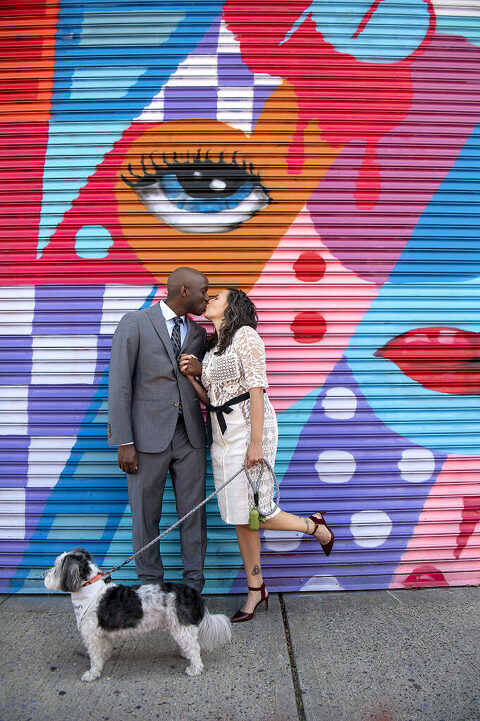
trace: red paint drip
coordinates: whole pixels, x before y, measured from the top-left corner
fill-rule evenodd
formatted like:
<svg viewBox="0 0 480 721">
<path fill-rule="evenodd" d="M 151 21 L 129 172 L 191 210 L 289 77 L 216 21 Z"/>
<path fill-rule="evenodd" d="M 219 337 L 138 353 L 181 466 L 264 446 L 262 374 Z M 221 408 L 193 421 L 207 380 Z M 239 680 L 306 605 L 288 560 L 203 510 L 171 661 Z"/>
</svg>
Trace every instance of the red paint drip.
<svg viewBox="0 0 480 721">
<path fill-rule="evenodd" d="M 476 527 L 480 520 L 480 496 L 465 496 L 463 499 L 462 519 L 456 541 L 456 547 L 454 550 L 454 557 L 458 559 L 466 546 Z"/>
<path fill-rule="evenodd" d="M 379 200 L 381 189 L 381 169 L 377 158 L 376 145 L 368 143 L 366 147 L 364 156 L 357 181 L 355 196 L 357 207 L 362 210 L 369 210 L 374 208 Z"/>
<path fill-rule="evenodd" d="M 298 119 L 296 132 L 289 151 L 288 161 L 289 173 L 300 174 L 304 161 L 304 131 L 309 122 L 316 122 L 324 140 L 331 146 L 338 147 L 353 141 L 367 141 L 367 151 L 357 183 L 357 202 L 360 208 L 370 209 L 377 203 L 381 188 L 381 177 L 375 151 L 379 140 L 386 133 L 397 126 L 408 114 L 412 100 L 412 89 L 410 63 L 429 43 L 435 28 L 435 16 L 430 0 L 426 0 L 430 14 L 430 25 L 424 41 L 417 50 L 404 60 L 394 64 L 361 62 L 351 55 L 338 51 L 326 41 L 310 15 L 285 43 L 284 38 L 308 5 L 308 0 L 289 1 L 276 7 L 266 0 L 227 0 L 224 7 L 224 15 L 227 25 L 239 41 L 242 59 L 252 72 L 262 72 L 283 77 L 293 85 L 298 103 Z M 358 26 L 355 36 L 361 33 L 378 7 L 380 0 L 375 0 Z"/>
</svg>

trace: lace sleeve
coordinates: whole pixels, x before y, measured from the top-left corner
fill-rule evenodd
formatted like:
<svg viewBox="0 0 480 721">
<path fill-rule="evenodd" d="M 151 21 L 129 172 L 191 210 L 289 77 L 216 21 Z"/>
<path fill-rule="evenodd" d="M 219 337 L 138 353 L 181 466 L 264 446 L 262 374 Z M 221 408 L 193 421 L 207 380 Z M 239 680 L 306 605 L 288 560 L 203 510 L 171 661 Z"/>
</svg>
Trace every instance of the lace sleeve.
<svg viewBox="0 0 480 721">
<path fill-rule="evenodd" d="M 236 352 L 240 360 L 245 380 L 246 390 L 256 387 L 268 388 L 266 370 L 265 349 L 263 341 L 255 330 L 247 326 L 244 326 L 237 331 L 234 339 Z"/>
</svg>

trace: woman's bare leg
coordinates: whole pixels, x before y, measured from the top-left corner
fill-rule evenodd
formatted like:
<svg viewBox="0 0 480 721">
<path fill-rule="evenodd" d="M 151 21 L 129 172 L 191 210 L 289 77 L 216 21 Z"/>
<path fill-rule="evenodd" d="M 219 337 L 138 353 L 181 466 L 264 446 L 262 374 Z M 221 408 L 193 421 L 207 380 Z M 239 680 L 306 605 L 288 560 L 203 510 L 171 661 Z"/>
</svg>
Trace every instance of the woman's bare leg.
<svg viewBox="0 0 480 721">
<path fill-rule="evenodd" d="M 247 578 L 248 586 L 255 588 L 260 588 L 263 582 L 260 557 L 261 545 L 258 531 L 252 531 L 248 525 L 237 525 L 236 528 L 238 543 Z M 241 610 L 247 613 L 251 613 L 261 596 L 259 591 L 249 591 L 247 598 Z"/>
<path fill-rule="evenodd" d="M 277 515 L 260 524 L 261 529 L 274 530 L 299 531 L 312 535 L 314 528 L 314 524 L 310 519 L 298 516 L 282 511 L 280 511 Z M 315 537 L 323 544 L 328 543 L 331 537 L 331 533 L 324 525 L 319 525 Z"/>
</svg>

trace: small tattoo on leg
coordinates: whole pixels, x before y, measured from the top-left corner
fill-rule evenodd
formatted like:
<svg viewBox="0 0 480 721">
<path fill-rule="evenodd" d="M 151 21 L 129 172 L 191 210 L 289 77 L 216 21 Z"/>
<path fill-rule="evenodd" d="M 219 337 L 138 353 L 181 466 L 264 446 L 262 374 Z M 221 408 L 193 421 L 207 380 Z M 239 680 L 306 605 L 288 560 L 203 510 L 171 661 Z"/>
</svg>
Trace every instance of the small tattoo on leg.
<svg viewBox="0 0 480 721">
<path fill-rule="evenodd" d="M 252 575 L 256 576 L 257 575 L 261 574 L 261 569 L 259 565 L 255 565 L 252 570 Z"/>
<path fill-rule="evenodd" d="M 306 525 L 306 533 L 311 535 L 310 532 L 310 528 L 309 521 L 306 517 L 304 520 Z"/>
</svg>

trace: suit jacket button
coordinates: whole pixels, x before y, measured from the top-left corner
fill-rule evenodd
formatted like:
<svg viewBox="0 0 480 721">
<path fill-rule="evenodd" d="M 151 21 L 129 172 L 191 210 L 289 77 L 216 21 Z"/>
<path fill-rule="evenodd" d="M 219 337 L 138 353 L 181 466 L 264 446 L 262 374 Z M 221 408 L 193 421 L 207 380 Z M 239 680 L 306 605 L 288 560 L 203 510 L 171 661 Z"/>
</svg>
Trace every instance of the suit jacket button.
<svg viewBox="0 0 480 721">
<path fill-rule="evenodd" d="M 180 406 L 179 405 L 179 402 L 175 402 L 174 405 L 176 407 Z"/>
</svg>

